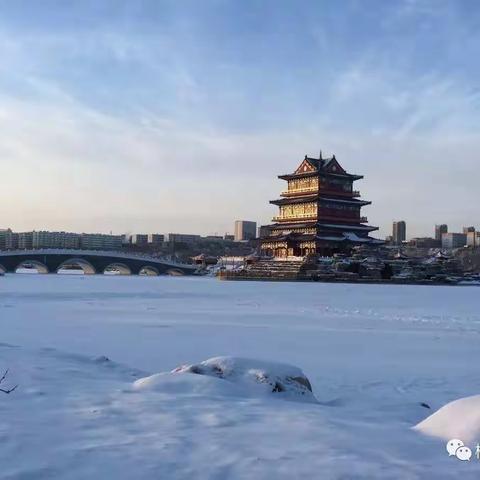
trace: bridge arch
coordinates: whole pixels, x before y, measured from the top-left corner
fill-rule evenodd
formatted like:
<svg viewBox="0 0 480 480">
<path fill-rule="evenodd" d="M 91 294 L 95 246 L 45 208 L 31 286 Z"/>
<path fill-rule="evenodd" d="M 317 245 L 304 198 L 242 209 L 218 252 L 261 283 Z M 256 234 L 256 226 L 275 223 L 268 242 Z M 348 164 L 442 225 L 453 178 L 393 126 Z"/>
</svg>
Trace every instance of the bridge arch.
<svg viewBox="0 0 480 480">
<path fill-rule="evenodd" d="M 147 265 L 139 269 L 139 275 L 148 276 L 159 276 L 160 274 L 159 270 L 156 268 L 155 267 Z"/>
<path fill-rule="evenodd" d="M 131 275 L 133 273 L 132 272 L 131 268 L 127 265 L 123 263 L 119 262 L 113 262 L 106 266 L 102 273 L 107 274 L 127 275 Z"/>
<path fill-rule="evenodd" d="M 186 274 L 180 269 L 176 268 L 169 268 L 165 273 L 170 276 L 182 276 Z"/>
<path fill-rule="evenodd" d="M 30 270 L 32 271 L 28 273 L 33 273 L 33 270 L 35 270 L 40 274 L 48 274 L 49 272 L 48 267 L 43 263 L 39 261 L 26 259 L 22 261 L 16 266 L 14 271 L 17 273 L 27 273 L 25 272 L 19 272 L 20 269 L 26 270 Z"/>
<path fill-rule="evenodd" d="M 59 265 L 56 271 L 58 274 L 61 270 L 65 270 L 73 267 L 76 268 L 80 268 L 84 274 L 88 275 L 92 275 L 96 273 L 96 271 L 94 267 L 91 263 L 84 259 L 80 258 L 72 258 L 67 260 L 66 260 Z"/>
</svg>

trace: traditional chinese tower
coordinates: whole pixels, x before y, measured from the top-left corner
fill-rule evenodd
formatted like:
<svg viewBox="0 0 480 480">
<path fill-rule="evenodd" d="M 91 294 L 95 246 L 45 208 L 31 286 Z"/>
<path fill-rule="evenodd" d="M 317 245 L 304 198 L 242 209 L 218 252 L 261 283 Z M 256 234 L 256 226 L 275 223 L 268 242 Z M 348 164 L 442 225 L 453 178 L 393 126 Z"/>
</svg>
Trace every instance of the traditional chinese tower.
<svg viewBox="0 0 480 480">
<path fill-rule="evenodd" d="M 335 253 L 348 253 L 354 245 L 377 244 L 384 242 L 369 237 L 369 233 L 379 228 L 367 225 L 367 218 L 361 216 L 361 207 L 372 203 L 359 199 L 360 193 L 353 189 L 353 182 L 363 178 L 363 176 L 350 174 L 344 170 L 335 157 L 323 159 L 321 153 L 318 159 L 306 156 L 294 173 L 277 177 L 288 182 L 288 189 L 280 194 L 282 198 L 269 202 L 279 207 L 279 215 L 273 219 L 274 223 L 265 227 L 269 235 L 262 238 L 261 247 L 263 253 L 278 257 L 314 255 L 329 256 Z"/>
</svg>

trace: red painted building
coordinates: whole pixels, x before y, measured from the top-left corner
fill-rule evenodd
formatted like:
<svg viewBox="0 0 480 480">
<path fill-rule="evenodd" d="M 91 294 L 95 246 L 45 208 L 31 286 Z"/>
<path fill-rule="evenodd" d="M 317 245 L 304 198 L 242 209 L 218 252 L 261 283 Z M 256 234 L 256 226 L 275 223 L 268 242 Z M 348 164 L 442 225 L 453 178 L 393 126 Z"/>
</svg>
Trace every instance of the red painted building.
<svg viewBox="0 0 480 480">
<path fill-rule="evenodd" d="M 353 188 L 353 183 L 364 176 L 346 173 L 335 157 L 323 159 L 321 155 L 318 159 L 306 156 L 294 173 L 277 177 L 288 182 L 287 190 L 281 193 L 282 198 L 269 202 L 279 207 L 279 215 L 272 220 L 276 223 L 267 226 L 269 235 L 262 239 L 261 248 L 264 254 L 278 257 L 295 256 L 304 256 L 310 254 L 329 256 L 335 253 L 348 253 L 354 245 L 379 244 L 384 243 L 371 237 L 369 233 L 379 228 L 367 225 L 367 218 L 361 215 L 361 208 L 372 203 L 360 199 L 360 193 Z"/>
</svg>

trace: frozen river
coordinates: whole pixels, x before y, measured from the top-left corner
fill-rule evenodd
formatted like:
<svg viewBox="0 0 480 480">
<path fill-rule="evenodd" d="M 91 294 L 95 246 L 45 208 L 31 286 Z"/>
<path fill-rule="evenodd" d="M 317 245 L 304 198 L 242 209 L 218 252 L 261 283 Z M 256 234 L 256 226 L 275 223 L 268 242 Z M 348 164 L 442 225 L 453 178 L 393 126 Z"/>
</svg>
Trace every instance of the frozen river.
<svg viewBox="0 0 480 480">
<path fill-rule="evenodd" d="M 480 393 L 479 349 L 480 339 L 480 290 L 474 287 L 448 287 L 295 283 L 222 282 L 209 278 L 31 275 L 0 276 L 0 368 L 10 368 L 9 380 L 20 385 L 12 395 L 0 397 L 1 478 L 86 478 L 101 471 L 103 478 L 300 478 L 451 478 L 479 478 L 480 461 L 462 462 L 449 459 L 442 442 L 412 432 L 409 428 L 447 402 L 457 398 Z M 175 392 L 143 395 L 126 393 L 134 378 L 220 355 L 231 355 L 284 362 L 299 366 L 310 380 L 320 405 L 304 405 L 291 402 L 187 396 Z M 91 360 L 103 355 L 112 360 L 110 368 Z"/>
</svg>

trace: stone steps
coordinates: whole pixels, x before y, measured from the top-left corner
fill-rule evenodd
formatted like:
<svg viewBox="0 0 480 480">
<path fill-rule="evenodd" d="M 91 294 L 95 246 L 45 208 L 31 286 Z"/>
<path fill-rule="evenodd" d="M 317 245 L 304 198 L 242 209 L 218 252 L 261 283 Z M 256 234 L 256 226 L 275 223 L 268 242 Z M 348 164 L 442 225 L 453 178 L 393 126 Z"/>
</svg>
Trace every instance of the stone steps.
<svg viewBox="0 0 480 480">
<path fill-rule="evenodd" d="M 303 261 L 299 260 L 288 260 L 284 261 L 276 260 L 260 260 L 250 265 L 244 270 L 237 272 L 225 272 L 220 276 L 227 279 L 253 279 L 260 280 L 264 279 L 269 280 L 289 280 L 304 279 L 306 276 L 306 268 L 307 264 Z"/>
</svg>

